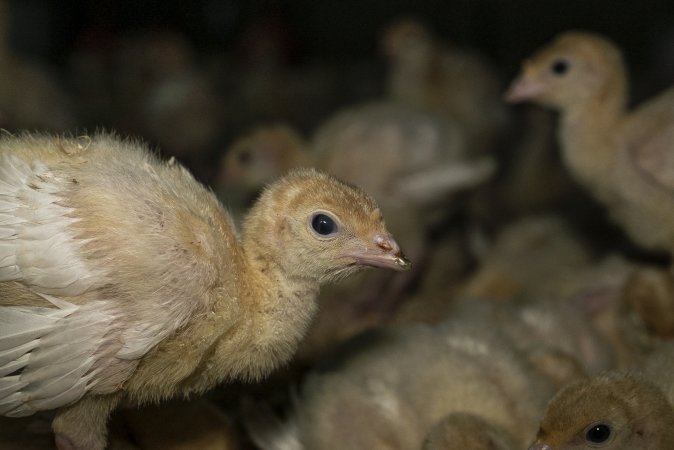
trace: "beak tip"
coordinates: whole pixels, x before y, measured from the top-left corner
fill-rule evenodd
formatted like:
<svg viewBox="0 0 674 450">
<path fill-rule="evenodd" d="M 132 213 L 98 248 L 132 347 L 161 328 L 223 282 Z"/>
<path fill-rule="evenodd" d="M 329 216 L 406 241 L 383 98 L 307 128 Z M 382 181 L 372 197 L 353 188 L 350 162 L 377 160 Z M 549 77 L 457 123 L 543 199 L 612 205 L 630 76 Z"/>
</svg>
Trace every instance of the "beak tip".
<svg viewBox="0 0 674 450">
<path fill-rule="evenodd" d="M 412 264 L 405 256 L 400 253 L 393 254 L 392 252 L 381 253 L 377 252 L 355 252 L 342 255 L 354 260 L 355 264 L 362 266 L 368 266 L 389 269 L 397 271 L 408 271 L 412 269 Z"/>
<path fill-rule="evenodd" d="M 398 270 L 403 271 L 408 271 L 412 269 L 412 263 L 403 255 L 401 255 L 396 257 L 395 262 L 398 266 Z"/>
<path fill-rule="evenodd" d="M 522 89 L 518 89 L 518 85 L 515 81 L 504 93 L 501 98 L 507 103 L 519 103 L 525 99 L 520 91 Z"/>
</svg>

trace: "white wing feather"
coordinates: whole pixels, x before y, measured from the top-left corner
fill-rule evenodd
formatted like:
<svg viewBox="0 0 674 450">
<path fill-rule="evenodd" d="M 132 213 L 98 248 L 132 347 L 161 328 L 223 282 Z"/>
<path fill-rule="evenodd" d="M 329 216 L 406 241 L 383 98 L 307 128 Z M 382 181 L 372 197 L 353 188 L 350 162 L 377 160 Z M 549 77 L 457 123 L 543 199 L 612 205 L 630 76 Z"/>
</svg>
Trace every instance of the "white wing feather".
<svg viewBox="0 0 674 450">
<path fill-rule="evenodd" d="M 0 306 L 0 415 L 23 416 L 45 409 L 57 408 L 76 401 L 89 391 L 99 394 L 114 392 L 132 373 L 139 359 L 161 341 L 176 331 L 204 306 L 200 301 L 205 287 L 202 281 L 215 279 L 211 267 L 202 266 L 200 257 L 189 248 L 180 247 L 162 228 L 129 239 L 147 239 L 174 252 L 160 255 L 163 264 L 150 274 L 155 280 L 167 279 L 156 289 L 140 290 L 144 298 L 99 298 L 106 290 L 101 288 L 121 281 L 114 268 L 96 267 L 86 259 L 86 241 L 75 234 L 76 215 L 65 199 L 73 185 L 71 179 L 37 161 L 28 163 L 9 153 L 0 153 L 0 282 L 19 282 L 52 303 L 54 307 Z M 124 157 L 110 153 L 108 172 L 95 175 L 96 188 L 106 192 L 117 189 L 122 178 L 129 178 L 124 185 L 129 199 L 154 198 L 158 189 L 171 192 L 172 184 L 143 183 L 147 178 L 133 170 L 143 165 L 128 163 L 127 158 L 146 158 L 135 149 Z M 146 202 L 135 202 L 136 212 L 146 213 Z M 86 293 L 86 303 L 66 301 Z M 120 296 L 129 295 L 122 287 L 118 291 Z M 107 252 L 113 259 L 117 248 Z M 106 243 L 113 237 L 105 235 Z M 208 235 L 202 245 L 208 245 Z M 143 264 L 141 259 L 133 264 Z"/>
<path fill-rule="evenodd" d="M 20 280 L 37 292 L 48 294 L 70 296 L 79 295 L 91 288 L 102 275 L 92 271 L 78 254 L 78 245 L 85 243 L 81 239 L 78 244 L 68 227 L 77 220 L 71 217 L 72 209 L 59 204 L 63 181 L 56 178 L 44 165 L 37 161 L 31 165 L 10 154 L 0 155 L 0 281 L 13 281 Z"/>
<path fill-rule="evenodd" d="M 80 307 L 50 295 L 75 296 L 93 288 L 102 275 L 90 269 L 78 252 L 83 240 L 76 240 L 69 228 L 75 221 L 71 214 L 73 210 L 60 204 L 63 183 L 38 161 L 31 165 L 10 154 L 1 154 L 0 159 L 0 282 L 19 281 L 52 303 L 55 308 L 11 306 L 0 306 L 0 415 L 17 416 L 29 415 L 39 410 L 59 407 L 80 399 L 95 382 L 94 366 L 115 317 L 111 310 L 110 302 L 94 301 Z"/>
<path fill-rule="evenodd" d="M 94 301 L 80 307 L 49 296 L 44 297 L 53 302 L 58 308 L 0 307 L 0 322 L 3 326 L 0 336 L 0 415 L 18 417 L 31 414 L 39 410 L 57 408 L 77 400 L 95 385 L 97 370 L 92 370 L 100 355 L 99 349 L 106 345 L 106 335 L 113 327 L 115 316 L 111 311 L 110 301 Z"/>
</svg>

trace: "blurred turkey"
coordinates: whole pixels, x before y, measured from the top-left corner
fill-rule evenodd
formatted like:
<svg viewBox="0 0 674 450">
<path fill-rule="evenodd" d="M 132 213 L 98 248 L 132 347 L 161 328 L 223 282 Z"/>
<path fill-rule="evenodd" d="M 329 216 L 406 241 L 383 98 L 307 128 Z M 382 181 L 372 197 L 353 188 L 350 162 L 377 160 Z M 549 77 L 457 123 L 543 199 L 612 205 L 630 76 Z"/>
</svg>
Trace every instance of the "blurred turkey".
<svg viewBox="0 0 674 450">
<path fill-rule="evenodd" d="M 470 154 L 483 153 L 492 149 L 507 122 L 507 111 L 500 99 L 500 83 L 494 71 L 479 54 L 451 45 L 447 45 L 434 35 L 424 23 L 412 18 L 404 18 L 390 24 L 382 36 L 382 51 L 389 61 L 388 94 L 392 99 L 444 115 L 451 121 L 456 121 L 468 138 L 466 144 Z"/>
</svg>

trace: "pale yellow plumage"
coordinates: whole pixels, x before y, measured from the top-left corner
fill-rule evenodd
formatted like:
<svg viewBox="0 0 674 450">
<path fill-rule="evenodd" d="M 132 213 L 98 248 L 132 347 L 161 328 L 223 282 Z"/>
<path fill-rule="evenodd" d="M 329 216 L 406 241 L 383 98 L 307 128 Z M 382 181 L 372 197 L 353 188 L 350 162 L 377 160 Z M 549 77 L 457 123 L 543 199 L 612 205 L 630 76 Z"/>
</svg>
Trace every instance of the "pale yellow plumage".
<svg viewBox="0 0 674 450">
<path fill-rule="evenodd" d="M 299 167 L 317 167 L 364 188 L 385 207 L 414 208 L 440 203 L 456 191 L 473 187 L 486 181 L 495 171 L 495 162 L 489 157 L 469 159 L 465 133 L 458 123 L 420 108 L 389 101 L 379 101 L 355 105 L 336 112 L 319 126 L 309 142 L 289 126 L 275 125 L 259 127 L 237 139 L 228 150 L 221 163 L 219 183 L 229 196 L 235 188 L 244 198 L 259 190 L 260 186 L 289 169 Z"/>
<path fill-rule="evenodd" d="M 389 60 L 387 83 L 388 95 L 394 100 L 441 114 L 460 126 L 461 131 L 468 137 L 466 144 L 469 152 L 474 154 L 490 150 L 508 120 L 507 112 L 499 100 L 499 81 L 493 70 L 480 54 L 444 42 L 423 23 L 413 18 L 406 17 L 389 24 L 382 37 L 382 51 Z"/>
<path fill-rule="evenodd" d="M 214 197 L 177 163 L 160 161 L 139 144 L 103 134 L 78 139 L 43 136 L 5 136 L 0 143 L 0 323 L 7 324 L 0 329 L 0 415 L 20 416 L 44 409 L 62 408 L 53 423 L 59 448 L 100 449 L 105 445 L 105 418 L 119 400 L 136 403 L 201 392 L 224 380 L 260 378 L 290 357 L 316 309 L 315 298 L 320 284 L 345 276 L 366 264 L 402 270 L 409 265 L 386 229 L 375 201 L 359 190 L 313 170 L 293 172 L 268 188 L 251 211 L 239 239 L 230 217 Z"/>
<path fill-rule="evenodd" d="M 577 180 L 607 207 L 611 215 L 637 243 L 645 247 L 672 251 L 674 247 L 674 205 L 671 200 L 674 189 L 674 161 L 672 149 L 672 137 L 674 133 L 674 90 L 670 89 L 632 110 L 628 110 L 627 73 L 620 50 L 609 40 L 597 34 L 576 31 L 563 33 L 524 62 L 520 76 L 512 83 L 505 97 L 510 102 L 530 101 L 560 111 L 558 131 L 564 161 Z"/>
<path fill-rule="evenodd" d="M 562 390 L 551 400 L 543 417 L 536 441 L 528 450 L 555 450 L 590 449 L 631 450 L 635 449 L 666 450 L 674 448 L 674 383 L 672 361 L 674 347 L 670 345 L 653 354 L 642 368 L 630 371 L 608 372 L 594 378 L 573 383 Z"/>
<path fill-rule="evenodd" d="M 513 345 L 511 340 L 490 321 L 477 321 L 467 315 L 454 315 L 449 321 L 437 326 L 411 326 L 390 329 L 363 335 L 346 345 L 338 354 L 337 358 L 307 376 L 290 420 L 282 426 L 269 419 L 266 424 L 256 416 L 250 427 L 255 444 L 266 450 L 337 449 L 366 449 L 415 450 L 420 448 L 434 425 L 450 414 L 461 413 L 487 423 L 500 436 L 502 432 L 514 446 L 505 448 L 521 448 L 535 433 L 536 421 L 554 390 L 548 379 L 535 369 Z M 474 420 L 455 422 L 458 434 L 470 432 Z"/>
<path fill-rule="evenodd" d="M 476 415 L 460 413 L 451 413 L 435 424 L 426 437 L 422 450 L 449 450 L 457 448 L 464 450 L 513 450 L 517 448 L 508 432 Z"/>
</svg>

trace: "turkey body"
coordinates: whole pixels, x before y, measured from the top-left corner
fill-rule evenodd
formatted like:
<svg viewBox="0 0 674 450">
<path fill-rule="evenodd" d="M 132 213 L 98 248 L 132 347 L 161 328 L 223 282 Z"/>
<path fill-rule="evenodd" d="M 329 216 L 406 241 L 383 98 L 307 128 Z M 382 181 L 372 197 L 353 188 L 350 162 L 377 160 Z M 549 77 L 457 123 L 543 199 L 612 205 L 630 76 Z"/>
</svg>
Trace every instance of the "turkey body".
<svg viewBox="0 0 674 450">
<path fill-rule="evenodd" d="M 177 163 L 160 161 L 141 145 L 106 134 L 74 139 L 39 136 L 4 137 L 0 144 L 0 390 L 0 414 L 17 417 L 61 407 L 53 424 L 59 448 L 104 448 L 106 416 L 120 400 L 133 404 L 202 392 L 219 382 L 235 379 L 258 379 L 289 358 L 316 310 L 315 299 L 320 283 L 345 276 L 365 264 L 402 269 L 409 265 L 385 227 L 375 202 L 361 191 L 318 172 L 309 170 L 292 173 L 271 187 L 251 211 L 240 239 L 231 219 L 213 195 Z"/>
</svg>

